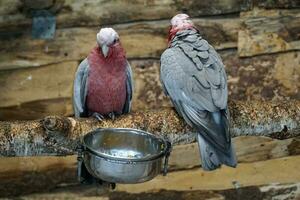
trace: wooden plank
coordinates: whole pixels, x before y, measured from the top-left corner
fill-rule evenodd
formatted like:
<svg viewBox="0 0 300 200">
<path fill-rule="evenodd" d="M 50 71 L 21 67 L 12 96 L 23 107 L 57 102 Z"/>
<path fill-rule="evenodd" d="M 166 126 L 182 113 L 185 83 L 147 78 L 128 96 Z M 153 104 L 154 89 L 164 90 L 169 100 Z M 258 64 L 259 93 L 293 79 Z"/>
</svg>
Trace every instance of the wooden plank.
<svg viewBox="0 0 300 200">
<path fill-rule="evenodd" d="M 258 56 L 245 58 L 239 58 L 235 50 L 228 50 L 226 51 L 221 51 L 220 54 L 225 64 L 228 77 L 229 99 L 238 100 L 269 100 L 296 99 L 300 99 L 300 83 L 299 79 L 300 75 L 300 70 L 299 66 L 300 58 L 300 51 Z M 63 70 L 53 65 L 41 67 L 46 68 L 50 67 L 58 70 L 53 70 L 47 69 L 49 77 L 55 77 L 59 74 L 57 78 L 61 83 L 58 87 L 56 82 L 52 81 L 47 82 L 42 79 L 43 86 L 35 85 L 32 84 L 27 87 L 22 87 L 22 93 L 15 89 L 20 88 L 20 84 L 26 77 L 21 74 L 28 74 L 27 70 L 30 72 L 39 71 L 39 67 L 35 69 L 29 68 L 22 70 L 18 70 L 4 71 L 5 76 L 0 76 L 3 89 L 0 95 L 0 119 L 35 119 L 54 114 L 67 116 L 72 114 L 71 106 L 71 98 L 72 94 L 71 89 L 74 77 L 69 73 L 59 73 Z M 163 93 L 159 77 L 159 60 L 155 59 L 130 60 L 133 71 L 135 84 L 132 107 L 133 111 L 156 109 L 163 107 L 171 107 L 170 100 Z M 59 100 L 55 99 L 45 99 L 45 90 L 38 91 L 40 87 L 48 88 L 52 88 L 52 94 L 51 98 L 60 98 L 60 90 L 64 91 L 64 99 Z M 20 98 L 23 93 L 29 98 Z M 4 99 L 8 97 L 11 97 L 8 103 Z M 3 106 L 9 103 L 10 107 Z M 7 88 L 12 88 L 11 90 L 5 89 L 7 84 Z M 56 104 L 58 109 L 53 109 Z M 76 68 L 75 64 L 71 71 Z M 60 64 L 66 67 L 67 64 Z M 56 87 L 63 89 L 55 89 Z"/>
<path fill-rule="evenodd" d="M 0 108 L 0 120 L 26 120 L 42 118 L 49 115 L 53 115 L 70 116 L 74 114 L 73 111 L 72 101 L 71 96 L 67 98 L 44 99 L 40 100 L 28 102 L 25 102 L 15 106 L 3 107 Z M 43 96 L 39 97 L 43 99 Z"/>
<path fill-rule="evenodd" d="M 297 170 L 297 166 L 299 162 L 299 156 L 287 158 L 278 159 L 252 164 L 242 164 L 235 169 L 225 167 L 219 170 L 212 172 L 205 172 L 198 169 L 194 170 L 174 172 L 165 177 L 161 176 L 149 182 L 133 185 L 118 185 L 117 191 L 125 191 L 129 193 L 136 193 L 147 192 L 160 189 L 181 191 L 192 190 L 225 189 L 239 187 L 237 188 L 254 185 L 259 185 L 271 183 L 290 183 L 299 181 L 300 176 Z M 272 171 L 277 171 L 277 173 L 269 173 Z M 278 169 L 286 169 L 279 172 Z"/>
<path fill-rule="evenodd" d="M 283 140 L 276 140 L 270 138 L 260 137 L 250 137 L 244 136 L 242 137 L 238 137 L 233 139 L 234 146 L 236 150 L 237 160 L 238 158 L 238 163 L 245 163 L 254 162 L 272 159 L 284 157 L 292 155 L 300 154 L 300 138 L 294 138 Z M 177 170 L 188 169 L 200 166 L 201 161 L 200 160 L 199 152 L 197 143 L 190 144 L 182 145 L 175 146 L 173 151 L 170 157 L 169 164 L 170 170 Z"/>
<path fill-rule="evenodd" d="M 245 58 L 239 58 L 235 50 L 219 51 L 225 65 L 228 78 L 229 99 L 236 100 L 270 100 L 293 99 L 300 99 L 300 69 L 299 65 L 300 61 L 300 51 L 258 56 Z M 136 84 L 133 106 L 133 110 L 152 109 L 158 109 L 162 107 L 170 106 L 170 101 L 163 93 L 159 78 L 159 61 L 155 60 L 149 60 L 145 61 L 142 60 L 138 61 L 132 61 L 131 64 L 133 66 Z"/>
<path fill-rule="evenodd" d="M 159 109 L 163 107 L 172 107 L 171 103 L 169 99 L 163 92 L 161 83 L 159 77 L 160 64 L 158 60 L 144 60 L 146 61 L 138 60 L 134 60 L 130 62 L 130 63 L 133 68 L 134 81 L 134 92 L 132 106 L 132 110 L 134 111 L 154 109 Z"/>
<path fill-rule="evenodd" d="M 20 12 L 19 9 L 22 5 L 22 2 L 19 0 L 4 0 L 0 1 L 0 16 L 7 15 L 13 15 L 18 13 L 16 12 Z"/>
<path fill-rule="evenodd" d="M 264 54 L 280 52 L 294 50 L 300 50 L 300 41 L 298 33 L 300 32 L 300 9 L 286 10 L 256 10 L 247 12 L 241 15 L 241 19 L 244 24 L 243 28 L 239 31 L 238 38 L 238 49 L 239 55 L 243 57 Z"/>
<path fill-rule="evenodd" d="M 251 0 L 230 0 L 224 1 L 220 0 L 206 1 L 199 1 L 195 0 L 189 1 L 178 0 L 180 1 L 167 0 L 163 1 L 155 0 L 140 0 L 128 1 L 121 0 L 109 1 L 101 0 L 85 1 L 69 0 L 63 2 L 63 6 L 59 5 L 60 9 L 53 8 L 58 11 L 56 15 L 58 28 L 80 26 L 94 26 L 130 22 L 135 21 L 148 20 L 170 19 L 172 16 L 181 12 L 185 12 L 189 14 L 193 17 L 200 16 L 217 15 L 221 14 L 236 13 L 250 8 L 251 4 Z M 26 16 L 26 9 L 20 0 L 2 0 L 0 12 L 0 30 L 4 31 L 13 30 L 30 29 L 31 25 L 31 19 Z M 57 4 L 61 4 L 61 1 L 56 1 Z"/>
<path fill-rule="evenodd" d="M 33 67 L 65 61 L 74 60 L 78 61 L 86 57 L 96 44 L 96 34 L 100 27 L 82 28 L 76 28 L 58 29 L 54 40 L 33 40 L 29 34 L 25 34 L 18 36 L 14 35 L 10 38 L 2 37 L 0 51 L 0 70 L 18 68 Z M 121 41 L 127 53 L 127 58 L 148 58 L 150 57 L 159 58 L 161 54 L 167 47 L 167 33 L 169 25 L 169 20 L 157 22 L 142 22 L 111 26 L 116 29 L 120 35 Z M 208 39 L 218 49 L 223 49 L 236 47 L 237 35 L 239 24 L 239 18 L 228 18 L 226 19 L 196 19 L 195 23 L 204 37 Z"/>
<path fill-rule="evenodd" d="M 261 0 L 256 2 L 256 4 L 260 7 L 269 9 L 278 8 L 300 8 L 300 1 L 296 0 L 271 0 L 273 1 L 267 0 Z"/>
<path fill-rule="evenodd" d="M 43 192 L 21 196 L 20 198 L 28 200 L 37 200 L 41 199 L 54 200 L 63 200 L 67 199 L 82 200 L 115 200 L 119 199 L 126 200 L 140 199 L 147 200 L 163 200 L 167 199 L 180 200 L 185 200 L 208 199 L 213 200 L 236 199 L 247 199 L 251 200 L 256 199 L 275 199 L 286 200 L 297 199 L 300 194 L 300 183 L 277 184 L 272 183 L 270 184 L 256 186 L 256 185 L 231 189 L 219 190 L 188 190 L 182 191 L 170 190 L 166 190 L 163 188 L 153 191 L 148 191 L 144 193 L 133 193 L 113 191 L 113 192 L 106 188 L 98 188 L 91 186 L 81 186 L 79 185 L 63 186 L 47 192 Z"/>
<path fill-rule="evenodd" d="M 300 161 L 300 156 L 293 157 L 289 157 L 271 160 L 250 164 L 241 164 L 236 168 L 222 167 L 221 169 L 210 172 L 206 172 L 201 169 L 187 170 L 178 171 L 170 173 L 166 176 L 159 176 L 151 181 L 139 184 L 129 184 L 125 185 L 119 184 L 117 187 L 117 191 L 122 191 L 130 193 L 136 193 L 147 192 L 161 189 L 162 188 L 166 190 L 186 191 L 197 190 L 207 190 L 216 189 L 218 190 L 256 185 L 262 185 L 272 183 L 289 183 L 298 182 L 300 179 L 299 167 Z M 277 172 L 275 173 L 269 173 L 271 172 Z"/>
<path fill-rule="evenodd" d="M 296 51 L 294 52 L 289 52 L 277 54 L 263 55 L 245 58 L 240 58 L 233 52 L 228 52 L 221 55 L 225 64 L 228 77 L 229 99 L 249 100 L 273 100 L 275 101 L 283 99 L 300 99 L 300 89 L 299 91 L 300 84 L 299 80 L 300 74 L 299 64 L 300 60 L 300 51 Z"/>
<path fill-rule="evenodd" d="M 22 194 L 26 194 L 34 192 L 45 191 L 55 188 L 58 185 L 62 183 L 71 183 L 76 182 L 76 158 L 73 156 L 69 156 L 67 157 L 30 157 L 19 159 L 8 159 L 0 158 L 1 167 L 0 170 L 0 197 L 10 196 L 14 196 Z"/>
<path fill-rule="evenodd" d="M 0 197 L 6 195 L 6 196 L 10 195 L 25 194 L 33 192 L 39 192 L 51 189 L 62 183 L 67 184 L 71 184 L 76 183 L 76 156 L 58 157 L 48 156 L 50 157 L 33 157 L 11 158 L 0 158 L 0 184 L 6 187 L 0 187 Z M 262 137 L 255 137 L 247 136 L 245 137 L 238 137 L 233 139 L 236 149 L 239 163 L 254 163 L 271 159 L 280 158 L 293 155 L 300 155 L 300 145 L 299 138 L 293 138 L 285 140 L 279 140 Z M 199 166 L 199 154 L 197 144 L 175 145 L 169 161 L 169 170 L 174 171 L 194 168 Z M 210 174 L 216 172 L 203 172 L 203 176 Z M 31 185 L 26 184 L 30 178 Z M 252 164 L 256 166 L 260 164 Z M 237 169 L 238 171 L 240 166 L 239 165 Z M 219 169 L 224 171 L 224 168 Z"/>
<path fill-rule="evenodd" d="M 42 67 L 16 70 L 10 70 L 0 71 L 0 89 L 1 93 L 0 98 L 0 106 L 3 107 L 17 106 L 23 103 L 37 101 L 52 99 L 63 98 L 69 98 L 72 94 L 72 87 L 76 69 L 77 69 L 78 62 L 71 61 L 73 62 L 65 62 Z"/>
</svg>

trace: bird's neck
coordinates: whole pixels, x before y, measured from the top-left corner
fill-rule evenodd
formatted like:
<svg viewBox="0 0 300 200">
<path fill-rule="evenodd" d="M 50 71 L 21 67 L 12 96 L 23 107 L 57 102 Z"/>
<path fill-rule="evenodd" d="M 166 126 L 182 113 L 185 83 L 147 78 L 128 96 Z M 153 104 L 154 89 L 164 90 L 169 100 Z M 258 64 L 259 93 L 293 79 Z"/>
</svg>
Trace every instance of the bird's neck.
<svg viewBox="0 0 300 200">
<path fill-rule="evenodd" d="M 168 46 L 170 47 L 171 42 L 177 33 L 178 32 L 189 29 L 196 30 L 197 30 L 196 27 L 195 27 L 191 24 L 187 24 L 185 25 L 180 27 L 180 28 L 172 26 L 170 27 L 168 37 Z"/>
<path fill-rule="evenodd" d="M 121 45 L 117 44 L 118 45 L 111 46 L 107 56 L 108 57 L 104 57 L 99 46 L 96 46 L 91 52 L 88 57 L 88 60 L 91 67 L 96 70 L 105 70 L 109 72 L 118 71 L 122 71 L 125 69 L 126 63 L 126 59 L 125 52 Z"/>
</svg>

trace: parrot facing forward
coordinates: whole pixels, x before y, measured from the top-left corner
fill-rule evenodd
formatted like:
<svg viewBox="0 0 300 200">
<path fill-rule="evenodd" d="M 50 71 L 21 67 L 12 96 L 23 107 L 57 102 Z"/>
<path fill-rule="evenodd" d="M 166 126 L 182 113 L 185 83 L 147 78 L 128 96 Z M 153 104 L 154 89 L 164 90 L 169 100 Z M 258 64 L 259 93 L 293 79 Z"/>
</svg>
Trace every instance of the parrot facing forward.
<svg viewBox="0 0 300 200">
<path fill-rule="evenodd" d="M 227 106 L 228 91 L 227 90 L 227 80 L 224 66 L 220 57 L 211 45 L 200 36 L 199 32 L 193 24 L 188 15 L 184 14 L 178 14 L 172 18 L 169 33 L 169 47 L 164 52 L 161 57 L 161 63 L 160 76 L 164 91 L 170 98 L 178 114 L 192 127 L 197 131 L 197 139 L 201 156 L 201 162 L 203 170 L 213 170 L 219 167 L 223 164 L 233 167 L 237 165 L 236 157 L 233 148 L 229 131 L 229 112 Z"/>
<path fill-rule="evenodd" d="M 76 73 L 74 82 L 73 105 L 76 118 L 94 116 L 101 122 L 106 115 L 114 120 L 115 115 L 119 115 L 129 113 L 131 106 L 133 84 L 131 68 L 126 58 L 125 53 L 121 45 L 117 32 L 111 28 L 102 28 L 97 35 L 97 46 L 93 48 L 88 57 L 81 62 Z M 103 183 L 103 181 L 94 178 L 88 171 L 82 162 L 78 162 L 78 177 L 80 182 L 89 184 L 94 183 Z M 113 189 L 115 184 L 111 183 Z"/>
<path fill-rule="evenodd" d="M 117 115 L 127 113 L 130 111 L 132 95 L 133 85 L 131 68 L 126 58 L 125 53 L 119 40 L 119 36 L 115 30 L 111 28 L 102 28 L 97 35 L 97 46 L 93 48 L 88 57 L 81 62 L 77 70 L 74 82 L 73 107 L 74 107 L 75 117 L 84 117 L 93 116 L 100 120 L 104 119 L 104 116 L 108 116 L 113 119 Z"/>
</svg>

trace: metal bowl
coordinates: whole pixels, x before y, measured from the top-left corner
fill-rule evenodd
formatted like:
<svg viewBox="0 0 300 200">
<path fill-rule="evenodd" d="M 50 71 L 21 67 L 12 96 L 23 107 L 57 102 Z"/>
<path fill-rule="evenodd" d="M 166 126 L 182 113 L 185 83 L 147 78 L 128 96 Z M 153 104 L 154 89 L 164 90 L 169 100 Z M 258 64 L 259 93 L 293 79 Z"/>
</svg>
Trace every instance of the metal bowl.
<svg viewBox="0 0 300 200">
<path fill-rule="evenodd" d="M 164 169 L 164 173 L 166 173 L 167 167 L 167 162 L 171 147 L 170 143 L 158 137 L 144 131 L 134 129 L 120 128 L 110 128 L 106 129 L 98 129 L 87 134 L 83 139 L 83 150 L 82 154 L 84 163 L 89 173 L 96 178 L 109 182 L 120 183 L 138 183 L 147 181 L 153 178 L 162 171 L 162 161 L 165 157 Z"/>
</svg>

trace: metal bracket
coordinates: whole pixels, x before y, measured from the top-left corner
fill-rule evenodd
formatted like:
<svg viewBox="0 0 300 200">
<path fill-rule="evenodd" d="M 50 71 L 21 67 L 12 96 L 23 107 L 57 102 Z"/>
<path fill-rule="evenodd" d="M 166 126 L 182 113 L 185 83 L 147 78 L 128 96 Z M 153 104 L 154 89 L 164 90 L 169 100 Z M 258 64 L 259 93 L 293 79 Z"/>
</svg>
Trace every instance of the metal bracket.
<svg viewBox="0 0 300 200">
<path fill-rule="evenodd" d="M 35 39 L 50 39 L 54 38 L 55 35 L 56 21 L 55 15 L 54 15 L 50 12 L 47 10 L 34 10 L 32 14 L 33 19 L 32 24 L 32 37 Z"/>
<path fill-rule="evenodd" d="M 170 154 L 172 150 L 172 146 L 170 142 L 169 141 L 165 142 L 167 143 L 167 150 L 165 156 L 163 171 L 163 176 L 166 176 L 168 171 L 168 161 Z"/>
<path fill-rule="evenodd" d="M 82 145 L 80 144 L 79 144 L 76 149 L 77 153 L 78 153 L 77 158 L 77 178 L 80 183 L 83 181 L 82 178 L 82 173 L 81 171 L 83 163 L 83 154 L 82 156 L 83 150 L 84 150 Z"/>
</svg>

